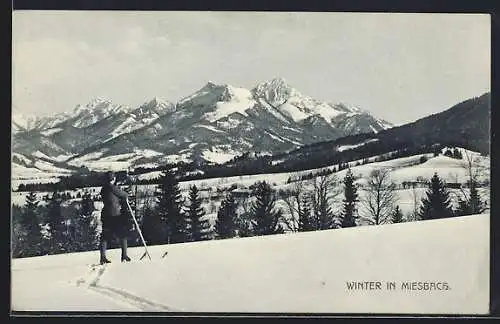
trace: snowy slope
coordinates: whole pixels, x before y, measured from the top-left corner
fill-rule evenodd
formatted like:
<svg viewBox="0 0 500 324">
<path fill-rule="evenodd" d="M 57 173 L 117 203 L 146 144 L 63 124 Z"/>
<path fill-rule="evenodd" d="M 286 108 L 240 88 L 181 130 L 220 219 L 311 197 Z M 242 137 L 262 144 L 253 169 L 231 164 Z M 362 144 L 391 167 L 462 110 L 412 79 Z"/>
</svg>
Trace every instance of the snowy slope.
<svg viewBox="0 0 500 324">
<path fill-rule="evenodd" d="M 30 158 L 24 155 L 16 153 L 12 153 L 11 170 L 11 187 L 17 189 L 20 183 L 51 183 L 58 182 L 60 176 L 67 176 L 73 172 L 71 170 L 55 166 L 54 164 L 44 159 L 47 156 L 40 152 Z"/>
<path fill-rule="evenodd" d="M 13 111 L 11 118 L 12 124 L 16 129 L 21 131 L 39 129 L 44 129 L 46 130 L 51 128 L 62 122 L 68 118 L 72 115 L 69 113 L 58 114 L 54 116 L 37 116 L 24 114 L 17 111 Z"/>
<path fill-rule="evenodd" d="M 359 115 L 369 115 L 369 113 L 353 105 L 340 102 L 334 104 L 317 100 L 303 94 L 288 84 L 284 78 L 276 78 L 258 84 L 252 91 L 256 97 L 260 98 L 267 106 L 271 106 L 281 113 L 287 116 L 297 123 L 315 115 L 320 116 L 329 124 L 336 129 L 340 126 L 335 122 L 336 118 L 343 116 L 352 117 Z M 391 128 L 391 124 L 383 120 L 374 118 L 374 125 L 370 125 L 374 132 L 384 129 Z"/>
<path fill-rule="evenodd" d="M 341 152 L 347 150 L 348 150 L 362 146 L 370 142 L 378 141 L 378 139 L 372 139 L 361 143 L 350 145 L 345 145 L 339 146 L 337 147 L 337 151 Z"/>
<path fill-rule="evenodd" d="M 29 116 L 27 116 L 24 114 L 14 111 L 12 111 L 11 120 L 12 120 L 12 124 L 22 129 L 26 129 L 29 128 L 30 123 L 33 117 Z"/>
<path fill-rule="evenodd" d="M 448 182 L 459 182 L 463 183 L 466 181 L 465 156 L 462 160 L 441 156 L 433 157 L 433 154 L 422 154 L 401 158 L 380 162 L 372 162 L 379 156 L 375 156 L 367 159 L 370 163 L 363 165 L 355 165 L 359 160 L 349 162 L 353 174 L 358 178 L 367 178 L 372 170 L 382 168 L 391 170 L 391 179 L 395 182 L 399 184 L 405 181 L 416 181 L 419 176 L 427 180 L 437 172 L 439 176 Z M 209 186 L 214 186 L 222 183 L 230 186 L 231 184 L 248 185 L 258 181 L 266 181 L 270 183 L 276 183 L 278 186 L 285 185 L 289 177 L 296 178 L 311 172 L 316 173 L 334 167 L 339 167 L 335 164 L 322 168 L 309 169 L 295 172 L 276 173 L 236 176 L 221 178 L 216 178 L 197 180 L 193 180 L 181 183 L 187 186 L 195 184 L 202 187 Z M 483 171 L 480 176 L 479 180 L 485 180 L 489 178 L 489 167 L 490 159 L 487 157 L 482 157 L 474 151 L 474 153 L 478 161 L 475 165 L 481 166 Z M 343 178 L 348 170 L 343 170 L 335 173 L 338 178 Z M 422 164 L 418 162 L 422 156 L 426 156 L 428 160 Z M 147 173 L 142 176 L 147 178 Z"/>
<path fill-rule="evenodd" d="M 216 103 L 216 109 L 211 112 L 206 114 L 205 117 L 208 121 L 213 122 L 221 118 L 229 115 L 235 113 L 239 113 L 243 115 L 247 115 L 245 111 L 253 106 L 255 102 L 250 91 L 246 89 L 242 88 L 235 87 L 228 85 L 226 85 L 224 91 L 222 94 L 222 100 Z"/>
<path fill-rule="evenodd" d="M 102 150 L 89 153 L 81 156 L 75 157 L 68 161 L 68 164 L 75 166 L 79 166 L 83 165 L 92 170 L 98 171 L 115 170 L 113 171 L 127 170 L 130 166 L 134 165 L 135 161 L 145 158 L 163 157 L 162 153 L 147 149 L 136 149 L 132 151 L 134 152 L 112 155 L 105 155 L 107 152 L 107 148 Z"/>
<path fill-rule="evenodd" d="M 102 311 L 203 312 L 308 313 L 487 314 L 489 301 L 489 214 L 449 219 L 357 228 L 212 241 L 149 247 L 153 259 L 124 264 L 119 263 L 119 250 L 108 251 L 113 263 L 100 274 L 84 265 L 98 261 L 98 251 L 20 259 L 14 259 L 12 263 L 12 286 L 11 305 L 14 310 L 49 311 Z M 452 290 L 434 292 L 394 290 L 362 291 L 347 291 L 346 281 L 393 281 L 399 283 L 406 281 L 446 281 Z M 143 252 L 143 247 L 130 249 L 130 256 L 136 261 Z M 168 256 L 160 258 L 167 250 Z"/>
<path fill-rule="evenodd" d="M 78 128 L 87 127 L 93 124 L 114 114 L 121 112 L 130 112 L 132 108 L 122 105 L 114 104 L 109 100 L 101 98 L 94 98 L 89 103 L 84 106 L 82 105 L 78 105 L 74 108 L 73 113 L 71 117 L 71 125 Z"/>
</svg>

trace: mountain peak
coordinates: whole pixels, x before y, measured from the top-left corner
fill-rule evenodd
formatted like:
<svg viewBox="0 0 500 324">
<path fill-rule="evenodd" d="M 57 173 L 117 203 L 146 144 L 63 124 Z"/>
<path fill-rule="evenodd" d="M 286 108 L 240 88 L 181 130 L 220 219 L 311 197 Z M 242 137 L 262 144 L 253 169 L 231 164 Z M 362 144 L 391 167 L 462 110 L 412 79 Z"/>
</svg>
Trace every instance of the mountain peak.
<svg viewBox="0 0 500 324">
<path fill-rule="evenodd" d="M 155 96 L 149 100 L 145 102 L 144 103 L 143 105 L 153 104 L 156 105 L 168 104 L 169 102 L 157 96 Z"/>
<path fill-rule="evenodd" d="M 99 106 L 103 104 L 109 104 L 113 103 L 109 99 L 102 97 L 94 97 L 96 98 L 92 98 L 87 104 L 86 107 L 91 108 L 93 108 Z"/>
<path fill-rule="evenodd" d="M 12 123 L 12 125 L 14 125 L 20 129 L 29 129 L 32 125 L 37 119 L 37 117 L 33 115 L 26 115 L 28 114 L 12 111 L 11 119 Z"/>
<path fill-rule="evenodd" d="M 285 79 L 281 77 L 278 77 L 258 84 L 252 91 L 255 96 L 263 98 L 269 103 L 274 106 L 281 105 L 294 95 L 298 95 L 300 93 L 298 91 L 289 85 Z"/>
<path fill-rule="evenodd" d="M 256 89 L 261 88 L 284 89 L 290 89 L 292 88 L 288 83 L 285 78 L 281 77 L 277 77 L 270 80 L 259 83 L 255 88 Z"/>
<path fill-rule="evenodd" d="M 103 105 L 107 105 L 111 104 L 111 100 L 101 97 L 96 97 L 90 99 L 86 105 L 79 104 L 75 106 L 74 111 L 75 113 L 79 113 L 79 112 L 91 110 L 97 107 L 102 107 Z"/>
<path fill-rule="evenodd" d="M 153 97 L 151 101 L 157 103 L 163 103 L 166 101 L 161 98 L 157 96 L 156 96 L 154 97 Z"/>
<path fill-rule="evenodd" d="M 207 90 L 213 90 L 219 88 L 223 88 L 227 86 L 228 85 L 219 83 L 209 80 L 206 84 L 202 89 Z"/>
<path fill-rule="evenodd" d="M 268 81 L 269 83 L 278 85 L 283 86 L 287 86 L 288 84 L 285 78 L 281 77 L 276 77 Z"/>
<path fill-rule="evenodd" d="M 175 105 L 168 101 L 161 98 L 157 96 L 155 96 L 150 100 L 143 103 L 138 109 L 139 109 L 141 113 L 144 113 L 143 109 L 144 110 L 149 110 L 158 114 L 158 115 L 162 115 L 167 113 L 171 111 L 175 108 Z"/>
</svg>

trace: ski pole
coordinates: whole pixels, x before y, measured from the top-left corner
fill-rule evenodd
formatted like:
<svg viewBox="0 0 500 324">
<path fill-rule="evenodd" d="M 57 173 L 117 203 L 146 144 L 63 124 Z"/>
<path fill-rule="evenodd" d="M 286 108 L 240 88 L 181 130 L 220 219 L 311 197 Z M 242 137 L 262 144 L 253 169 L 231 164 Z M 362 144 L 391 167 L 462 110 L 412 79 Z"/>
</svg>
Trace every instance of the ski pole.
<svg viewBox="0 0 500 324">
<path fill-rule="evenodd" d="M 147 249 L 147 245 L 146 244 L 141 230 L 137 221 L 130 205 L 128 199 L 126 199 L 126 203 L 130 213 L 131 213 L 132 217 L 138 232 L 140 236 L 142 242 L 145 249 L 145 252 L 141 258 L 142 259 L 146 254 L 151 261 L 151 257 Z"/>
</svg>

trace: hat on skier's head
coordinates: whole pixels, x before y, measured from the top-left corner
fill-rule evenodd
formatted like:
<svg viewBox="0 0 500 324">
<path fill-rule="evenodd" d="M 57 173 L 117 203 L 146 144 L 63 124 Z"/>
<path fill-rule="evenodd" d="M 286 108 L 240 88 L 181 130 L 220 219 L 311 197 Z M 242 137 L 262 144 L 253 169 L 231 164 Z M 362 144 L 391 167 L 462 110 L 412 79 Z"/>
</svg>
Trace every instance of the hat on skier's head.
<svg viewBox="0 0 500 324">
<path fill-rule="evenodd" d="M 110 171 L 107 171 L 105 175 L 105 177 L 106 181 L 111 182 L 115 179 L 115 175 L 114 172 Z"/>
</svg>

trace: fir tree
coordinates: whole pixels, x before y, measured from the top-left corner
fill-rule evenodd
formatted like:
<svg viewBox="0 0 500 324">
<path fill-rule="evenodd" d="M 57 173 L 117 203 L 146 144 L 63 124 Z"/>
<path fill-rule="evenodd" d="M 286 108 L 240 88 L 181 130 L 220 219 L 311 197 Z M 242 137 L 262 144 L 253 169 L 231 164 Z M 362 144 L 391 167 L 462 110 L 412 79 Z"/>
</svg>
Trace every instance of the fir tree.
<svg viewBox="0 0 500 324">
<path fill-rule="evenodd" d="M 11 258 L 17 258 L 25 256 L 30 256 L 29 254 L 27 255 L 27 250 L 30 246 L 26 242 L 28 237 L 27 232 L 24 227 L 22 223 L 22 213 L 24 212 L 23 208 L 13 204 L 11 211 L 11 224 L 12 222 L 11 231 Z"/>
<path fill-rule="evenodd" d="M 420 208 L 419 214 L 419 218 L 422 220 L 437 219 L 441 218 L 452 217 L 453 213 L 450 204 L 450 200 L 449 193 L 443 181 L 439 177 L 436 172 L 432 178 L 425 196 L 422 200 L 422 204 Z"/>
<path fill-rule="evenodd" d="M 178 183 L 174 173 L 169 170 L 165 170 L 160 177 L 158 204 L 158 215 L 166 227 L 166 235 L 167 233 L 166 242 L 169 243 L 179 243 L 187 241 L 186 224 L 181 211 L 182 202 L 182 198 Z"/>
<path fill-rule="evenodd" d="M 403 215 L 399 207 L 400 206 L 396 206 L 392 214 L 392 215 L 391 219 L 392 223 L 400 223 L 404 222 L 403 217 Z"/>
<path fill-rule="evenodd" d="M 457 159 L 461 159 L 459 160 L 463 159 L 463 156 L 461 152 L 456 148 L 454 148 L 453 153 L 453 157 Z"/>
<path fill-rule="evenodd" d="M 480 197 L 477 189 L 477 185 L 475 181 L 469 181 L 470 185 L 470 193 L 468 197 L 464 194 L 464 197 L 461 197 L 458 202 L 459 206 L 456 212 L 457 216 L 461 216 L 478 214 L 482 213 L 485 209 L 485 204 Z"/>
<path fill-rule="evenodd" d="M 20 218 L 16 225 L 19 230 L 21 230 L 18 237 L 20 249 L 21 251 L 20 256 L 35 256 L 40 255 L 43 251 L 43 237 L 41 233 L 41 229 L 39 215 L 39 202 L 34 192 L 30 192 L 26 197 L 25 207 L 20 211 Z"/>
<path fill-rule="evenodd" d="M 231 238 L 236 236 L 237 222 L 237 218 L 238 218 L 236 210 L 236 203 L 233 195 L 229 192 L 221 203 L 221 205 L 217 213 L 217 217 L 215 225 L 215 229 L 218 237 L 222 239 Z"/>
<path fill-rule="evenodd" d="M 79 251 L 88 251 L 96 249 L 98 246 L 98 241 L 97 224 L 93 216 L 93 214 L 96 209 L 90 193 L 86 192 L 83 195 L 75 226 L 75 237 L 76 249 Z"/>
<path fill-rule="evenodd" d="M 236 223 L 237 227 L 237 236 L 240 237 L 250 237 L 254 235 L 254 230 L 252 226 L 253 222 L 252 221 L 252 216 L 249 212 L 247 213 L 245 212 L 238 215 Z"/>
<path fill-rule="evenodd" d="M 189 204 L 187 212 L 187 222 L 189 230 L 188 231 L 188 238 L 192 241 L 197 241 L 210 239 L 210 226 L 209 221 L 202 218 L 205 216 L 205 212 L 201 205 L 202 201 L 199 195 L 198 188 L 194 185 L 190 187 L 189 198 Z"/>
<path fill-rule="evenodd" d="M 69 243 L 68 241 L 67 226 L 62 214 L 62 200 L 60 194 L 56 191 L 54 191 L 49 201 L 47 207 L 47 222 L 49 226 L 50 240 L 49 244 L 49 248 L 51 253 L 56 253 L 67 252 Z"/>
<path fill-rule="evenodd" d="M 470 214 L 478 214 L 482 213 L 485 209 L 485 205 L 483 201 L 482 201 L 480 197 L 477 189 L 477 185 L 475 181 L 473 181 L 471 185 L 469 202 Z"/>
<path fill-rule="evenodd" d="M 25 211 L 22 218 L 21 224 L 27 229 L 36 231 L 40 229 L 40 227 L 37 215 L 39 200 L 38 202 L 37 197 L 34 192 L 30 192 L 26 197 L 25 204 Z"/>
<path fill-rule="evenodd" d="M 312 211 L 310 197 L 304 194 L 300 199 L 299 203 L 298 214 L 298 231 L 303 232 L 308 231 L 312 231 L 317 229 L 311 216 Z"/>
<path fill-rule="evenodd" d="M 275 207 L 276 197 L 270 185 L 266 181 L 257 182 L 255 187 L 252 189 L 252 195 L 257 199 L 252 205 L 251 209 L 253 230 L 256 235 L 266 235 L 283 233 L 284 232 L 283 228 L 279 222 L 282 216 L 282 213 L 280 209 L 276 210 Z"/>
<path fill-rule="evenodd" d="M 343 208 L 341 220 L 341 227 L 343 228 L 352 227 L 356 226 L 356 205 L 359 200 L 358 197 L 357 189 L 354 183 L 354 177 L 351 170 L 349 169 L 346 174 L 344 181 L 344 191 Z"/>
<path fill-rule="evenodd" d="M 158 211 L 150 207 L 146 207 L 143 212 L 141 223 L 141 230 L 145 240 L 148 245 L 153 245 L 162 244 L 166 242 L 167 235 L 165 223 L 160 216 Z"/>
</svg>

